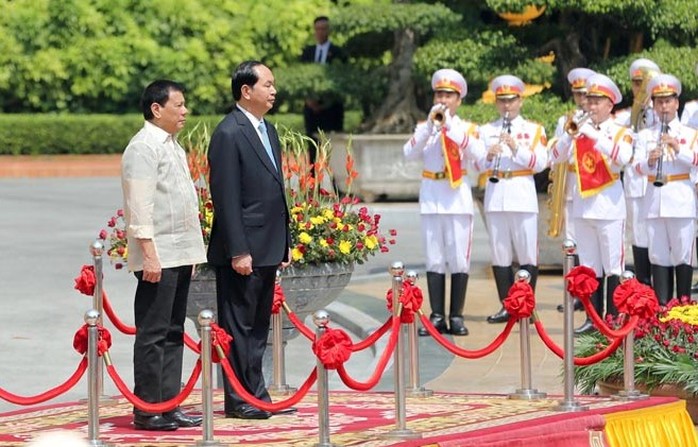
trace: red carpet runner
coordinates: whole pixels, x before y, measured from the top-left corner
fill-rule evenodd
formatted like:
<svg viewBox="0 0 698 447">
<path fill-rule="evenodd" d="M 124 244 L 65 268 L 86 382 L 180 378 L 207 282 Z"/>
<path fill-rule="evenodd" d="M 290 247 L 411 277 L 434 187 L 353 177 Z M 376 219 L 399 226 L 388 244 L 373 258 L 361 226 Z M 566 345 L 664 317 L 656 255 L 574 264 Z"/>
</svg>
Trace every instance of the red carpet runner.
<svg viewBox="0 0 698 447">
<path fill-rule="evenodd" d="M 620 414 L 632 410 L 676 404 L 677 400 L 672 398 L 657 398 L 635 403 L 618 403 L 605 398 L 584 398 L 583 402 L 591 406 L 592 411 L 581 413 L 559 413 L 549 410 L 557 403 L 556 399 L 537 402 L 511 401 L 501 396 L 483 395 L 443 394 L 423 399 L 409 398 L 407 406 L 408 428 L 422 434 L 422 439 L 411 441 L 384 440 L 380 437 L 395 428 L 393 395 L 389 393 L 368 393 L 332 392 L 330 409 L 331 442 L 346 446 L 381 447 L 385 446 L 504 447 L 534 445 L 538 447 L 568 446 L 575 447 L 619 445 L 607 442 L 602 434 L 606 413 Z M 213 396 L 216 410 L 214 425 L 216 441 L 229 445 L 244 446 L 294 447 L 311 446 L 318 442 L 316 394 L 309 395 L 298 406 L 298 414 L 276 416 L 264 421 L 249 421 L 224 418 L 222 414 L 222 395 L 218 392 Z M 76 430 L 86 434 L 87 404 L 66 403 L 0 414 L 0 446 L 18 446 L 40 433 L 58 429 Z M 196 444 L 201 438 L 201 428 L 181 428 L 174 432 L 146 432 L 134 430 L 131 424 L 131 407 L 123 398 L 115 404 L 101 407 L 100 440 L 118 446 L 153 447 L 177 447 Z M 193 413 L 200 412 L 200 394 L 195 392 L 182 408 Z"/>
</svg>

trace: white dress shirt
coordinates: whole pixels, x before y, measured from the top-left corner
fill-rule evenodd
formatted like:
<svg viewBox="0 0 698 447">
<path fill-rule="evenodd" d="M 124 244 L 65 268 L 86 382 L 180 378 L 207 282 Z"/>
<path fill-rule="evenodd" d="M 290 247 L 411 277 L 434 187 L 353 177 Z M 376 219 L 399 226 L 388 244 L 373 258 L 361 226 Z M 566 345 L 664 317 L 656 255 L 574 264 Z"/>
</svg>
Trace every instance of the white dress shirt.
<svg viewBox="0 0 698 447">
<path fill-rule="evenodd" d="M 124 215 L 127 227 L 128 245 L 128 267 L 130 271 L 143 271 L 143 254 L 136 239 L 149 239 L 153 240 L 161 267 L 166 268 L 197 264 L 207 262 L 199 218 L 198 200 L 188 167 L 185 152 L 172 135 L 155 125 L 146 121 L 142 129 L 131 139 L 122 156 L 121 174 L 124 204 Z"/>
</svg>

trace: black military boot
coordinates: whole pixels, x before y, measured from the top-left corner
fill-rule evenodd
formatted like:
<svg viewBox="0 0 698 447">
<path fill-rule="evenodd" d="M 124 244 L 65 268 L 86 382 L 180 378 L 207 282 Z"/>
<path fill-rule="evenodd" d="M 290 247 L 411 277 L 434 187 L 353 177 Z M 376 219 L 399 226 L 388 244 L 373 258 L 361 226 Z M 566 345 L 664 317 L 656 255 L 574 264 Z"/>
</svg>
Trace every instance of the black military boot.
<svg viewBox="0 0 698 447">
<path fill-rule="evenodd" d="M 469 332 L 464 323 L 463 313 L 469 276 L 467 273 L 451 274 L 451 294 L 450 301 L 449 324 L 449 332 L 453 335 L 462 336 L 466 336 Z"/>
<path fill-rule="evenodd" d="M 658 300 L 661 305 L 666 305 L 668 301 L 672 298 L 673 292 L 673 280 L 672 267 L 656 265 L 652 264 L 651 268 L 652 274 L 652 285 Z"/>
<path fill-rule="evenodd" d="M 447 333 L 447 327 L 445 319 L 445 274 L 443 274 L 432 272 L 427 272 L 427 285 L 430 305 L 431 309 L 430 320 L 433 326 L 441 333 Z M 420 327 L 417 333 L 421 336 L 428 336 L 429 334 L 425 328 Z"/>
<path fill-rule="evenodd" d="M 615 291 L 617 287 L 620 283 L 620 277 L 617 275 L 611 275 L 606 278 L 606 314 L 609 314 L 615 317 L 618 313 L 615 305 L 613 301 L 613 296 Z M 603 317 L 605 315 L 599 314 Z"/>
<path fill-rule="evenodd" d="M 600 316 L 604 315 L 603 314 L 604 298 L 604 277 L 599 277 L 601 278 L 596 278 L 599 284 L 597 290 L 592 294 L 591 299 L 591 303 L 593 307 Z M 591 331 L 595 329 L 595 327 L 590 317 L 587 315 L 585 322 L 579 327 L 574 330 L 574 334 L 577 335 L 583 334 Z"/>
<path fill-rule="evenodd" d="M 636 279 L 640 282 L 647 285 L 651 285 L 651 268 L 649 259 L 648 248 L 635 246 L 633 244 L 632 248 L 634 264 L 634 271 Z"/>
<path fill-rule="evenodd" d="M 693 269 L 691 265 L 685 264 L 682 264 L 675 266 L 676 280 L 676 297 L 680 299 L 682 297 L 687 296 L 689 299 L 691 296 L 691 284 L 693 273 Z"/>
<path fill-rule="evenodd" d="M 503 302 L 507 295 L 509 290 L 514 282 L 514 273 L 511 266 L 501 267 L 503 266 L 492 266 L 494 276 L 500 303 Z M 503 306 L 498 312 L 487 317 L 487 322 L 493 324 L 507 322 L 509 318 L 509 314 Z"/>
</svg>

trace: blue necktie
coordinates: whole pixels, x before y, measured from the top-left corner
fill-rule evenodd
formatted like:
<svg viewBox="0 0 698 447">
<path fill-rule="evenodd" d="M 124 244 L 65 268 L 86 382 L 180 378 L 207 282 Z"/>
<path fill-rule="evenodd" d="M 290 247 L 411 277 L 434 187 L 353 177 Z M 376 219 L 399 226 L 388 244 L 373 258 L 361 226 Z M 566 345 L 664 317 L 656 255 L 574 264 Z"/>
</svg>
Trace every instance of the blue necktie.
<svg viewBox="0 0 698 447">
<path fill-rule="evenodd" d="M 266 126 L 264 121 L 260 121 L 258 128 L 259 128 L 261 136 L 261 140 L 266 151 L 274 167 L 278 170 L 273 154 L 271 144 L 267 132 Z"/>
</svg>

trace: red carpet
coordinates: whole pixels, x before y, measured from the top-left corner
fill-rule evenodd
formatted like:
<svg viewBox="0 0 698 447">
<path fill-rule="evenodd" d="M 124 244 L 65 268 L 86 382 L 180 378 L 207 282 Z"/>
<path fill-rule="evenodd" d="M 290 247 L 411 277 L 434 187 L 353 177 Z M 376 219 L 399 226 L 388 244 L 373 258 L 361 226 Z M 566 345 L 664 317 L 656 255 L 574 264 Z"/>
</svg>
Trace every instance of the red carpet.
<svg viewBox="0 0 698 447">
<path fill-rule="evenodd" d="M 605 398 L 584 398 L 583 403 L 590 405 L 592 411 L 580 413 L 559 413 L 551 410 L 558 398 L 537 402 L 512 401 L 500 396 L 485 395 L 441 394 L 426 399 L 409 398 L 407 405 L 407 428 L 422 434 L 422 439 L 410 441 L 386 440 L 381 437 L 395 428 L 393 395 L 389 393 L 366 393 L 332 392 L 330 409 L 331 442 L 346 446 L 450 446 L 511 447 L 534 445 L 538 447 L 569 446 L 608 446 L 602 433 L 605 422 L 604 414 L 663 405 L 677 401 L 672 398 L 658 398 L 632 403 L 618 403 Z M 316 394 L 311 394 L 298 404 L 298 414 L 276 416 L 264 421 L 248 421 L 224 418 L 222 414 L 222 395 L 216 392 L 214 399 L 216 411 L 214 424 L 215 440 L 224 444 L 240 446 L 311 446 L 318 442 Z M 0 414 L 0 446 L 18 446 L 42 432 L 59 429 L 77 430 L 86 434 L 87 409 L 85 404 L 69 403 L 40 407 Z M 174 432 L 146 432 L 133 430 L 131 423 L 131 406 L 123 398 L 115 404 L 101 407 L 100 440 L 119 446 L 137 446 L 176 447 L 196 444 L 202 437 L 200 428 L 181 428 Z M 182 408 L 193 413 L 200 412 L 200 395 L 196 392 Z"/>
</svg>

